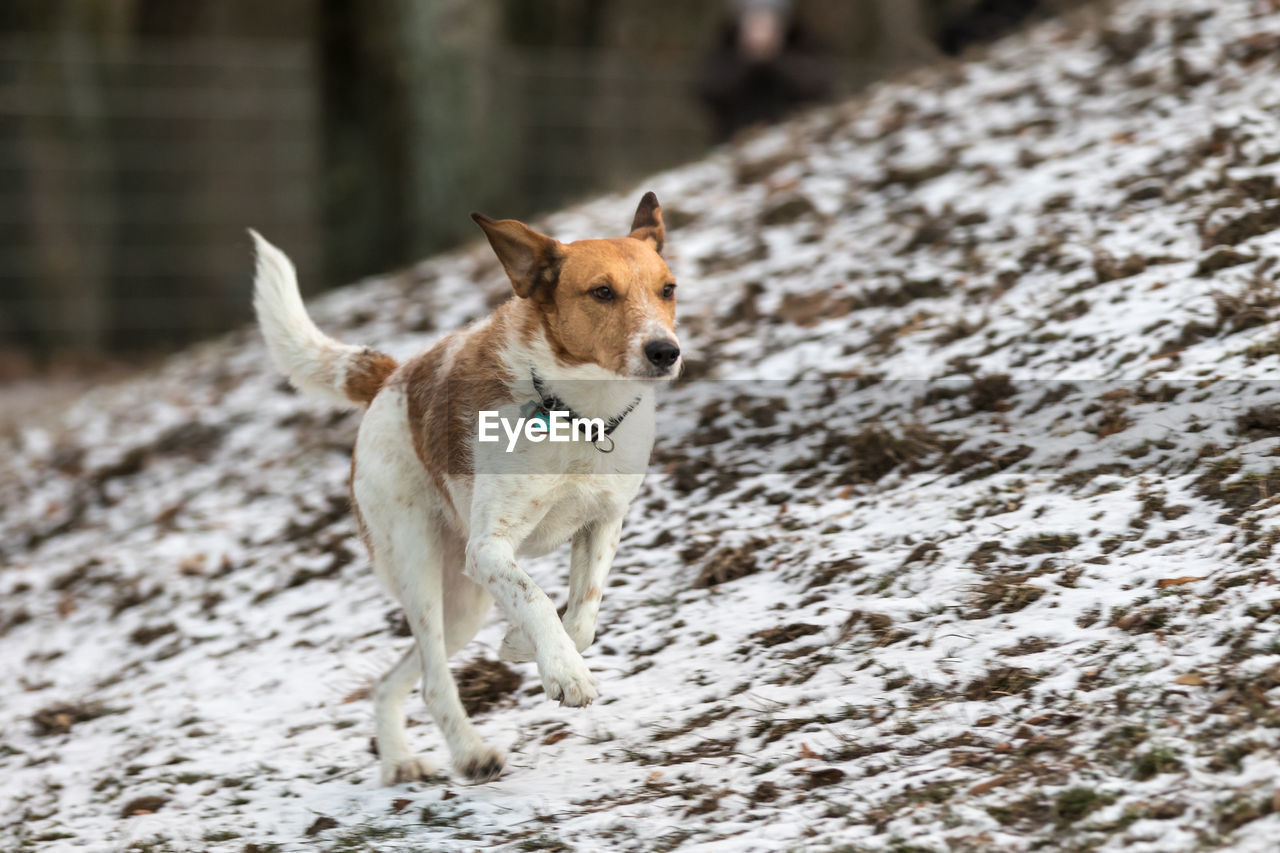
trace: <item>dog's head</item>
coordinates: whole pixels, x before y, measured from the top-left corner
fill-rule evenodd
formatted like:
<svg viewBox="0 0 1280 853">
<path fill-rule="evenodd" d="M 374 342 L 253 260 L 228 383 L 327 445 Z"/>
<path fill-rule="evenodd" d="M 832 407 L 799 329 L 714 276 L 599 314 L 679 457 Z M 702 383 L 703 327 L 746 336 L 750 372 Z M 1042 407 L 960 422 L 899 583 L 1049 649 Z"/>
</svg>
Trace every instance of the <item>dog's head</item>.
<svg viewBox="0 0 1280 853">
<path fill-rule="evenodd" d="M 620 377 L 636 379 L 665 379 L 674 377 L 680 368 L 680 349 L 675 332 L 676 282 L 660 254 L 666 236 L 657 196 L 650 191 L 640 201 L 628 237 L 584 240 L 563 244 L 514 220 L 496 221 L 475 212 L 471 217 L 483 230 L 509 278 L 516 294 L 535 306 L 543 331 L 557 359 L 567 366 L 594 363 Z"/>
</svg>

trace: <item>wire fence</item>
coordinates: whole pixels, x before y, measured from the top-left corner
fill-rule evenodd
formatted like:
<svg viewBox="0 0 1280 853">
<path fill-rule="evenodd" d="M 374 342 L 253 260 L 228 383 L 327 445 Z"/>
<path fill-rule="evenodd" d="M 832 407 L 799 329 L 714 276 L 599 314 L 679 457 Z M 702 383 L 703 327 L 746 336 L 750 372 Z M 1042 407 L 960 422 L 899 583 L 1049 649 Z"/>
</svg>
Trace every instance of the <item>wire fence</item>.
<svg viewBox="0 0 1280 853">
<path fill-rule="evenodd" d="M 250 264 L 246 226 L 261 230 L 293 256 L 305 289 L 335 283 L 326 263 L 344 244 L 369 237 L 324 195 L 328 186 L 365 180 L 365 173 L 332 160 L 332 126 L 325 122 L 322 73 L 313 43 L 307 39 L 226 39 L 142 40 L 115 46 L 66 37 L 0 37 L 0 345 L 87 350 L 144 349 L 174 345 L 247 320 Z M 486 205 L 497 215 L 527 215 L 698 156 L 708 147 L 708 124 L 692 94 L 697 59 L 691 54 L 638 58 L 587 50 L 501 51 L 470 57 L 437 56 L 407 64 L 409 103 L 405 161 L 390 165 L 403 183 L 414 250 L 424 252 L 472 236 L 466 211 Z M 842 91 L 856 88 L 881 70 L 869 64 L 845 64 L 836 71 Z"/>
</svg>

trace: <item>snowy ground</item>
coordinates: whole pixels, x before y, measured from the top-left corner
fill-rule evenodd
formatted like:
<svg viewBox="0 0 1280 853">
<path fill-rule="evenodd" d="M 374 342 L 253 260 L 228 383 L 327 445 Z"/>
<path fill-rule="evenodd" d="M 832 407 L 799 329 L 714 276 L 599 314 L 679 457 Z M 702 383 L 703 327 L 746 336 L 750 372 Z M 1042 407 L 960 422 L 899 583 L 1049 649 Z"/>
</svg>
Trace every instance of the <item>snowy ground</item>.
<svg viewBox="0 0 1280 853">
<path fill-rule="evenodd" d="M 1267 2 L 1133 0 L 1112 14 L 1047 25 L 972 62 L 924 71 L 645 183 L 664 201 L 691 371 L 662 397 L 653 472 L 632 512 L 589 654 L 603 698 L 583 711 L 546 702 L 532 667 L 492 664 L 504 628 L 496 619 L 457 663 L 483 733 L 513 751 L 506 776 L 469 787 L 456 780 L 377 788 L 367 687 L 404 645 L 399 616 L 374 581 L 345 502 L 348 454 L 357 421 L 288 393 L 250 330 L 192 351 L 146 377 L 88 395 L 59 425 L 11 440 L 0 476 L 0 676 L 0 850 L 786 850 L 1273 849 L 1280 829 L 1280 601 L 1272 551 L 1280 532 L 1280 389 L 1264 381 L 1280 368 L 1280 9 Z M 340 337 L 406 355 L 493 304 L 506 292 L 495 261 L 479 245 L 319 300 L 315 316 Z M 541 225 L 563 239 L 622 232 L 639 191 L 551 217 Z M 444 765 L 442 742 L 414 701 L 412 738 Z M 533 563 L 534 574 L 563 597 L 566 554 Z"/>
</svg>

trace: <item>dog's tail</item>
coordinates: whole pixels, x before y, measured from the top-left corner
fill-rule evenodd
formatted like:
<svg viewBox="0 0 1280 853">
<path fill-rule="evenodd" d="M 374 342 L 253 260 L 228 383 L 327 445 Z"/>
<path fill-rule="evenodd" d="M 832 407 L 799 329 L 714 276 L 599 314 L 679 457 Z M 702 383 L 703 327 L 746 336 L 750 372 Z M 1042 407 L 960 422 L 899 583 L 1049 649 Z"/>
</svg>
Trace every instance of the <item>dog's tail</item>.
<svg viewBox="0 0 1280 853">
<path fill-rule="evenodd" d="M 368 348 L 343 344 L 323 334 L 308 316 L 299 291 L 294 267 L 285 254 L 251 229 L 256 248 L 256 267 L 253 304 L 259 324 L 275 363 L 300 391 L 342 406 L 368 405 L 397 366 L 394 358 Z"/>
</svg>

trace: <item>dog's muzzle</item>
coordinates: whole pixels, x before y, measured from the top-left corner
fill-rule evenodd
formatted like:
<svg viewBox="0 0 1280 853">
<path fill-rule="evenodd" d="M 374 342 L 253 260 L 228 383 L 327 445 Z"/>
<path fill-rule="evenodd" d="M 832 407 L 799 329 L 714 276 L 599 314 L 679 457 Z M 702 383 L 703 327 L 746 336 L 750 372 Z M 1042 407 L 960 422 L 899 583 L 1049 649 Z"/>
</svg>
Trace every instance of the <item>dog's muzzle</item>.
<svg viewBox="0 0 1280 853">
<path fill-rule="evenodd" d="M 649 363 L 663 372 L 668 372 L 679 358 L 680 350 L 678 346 L 669 340 L 655 340 L 647 343 L 644 347 L 644 353 Z"/>
</svg>

